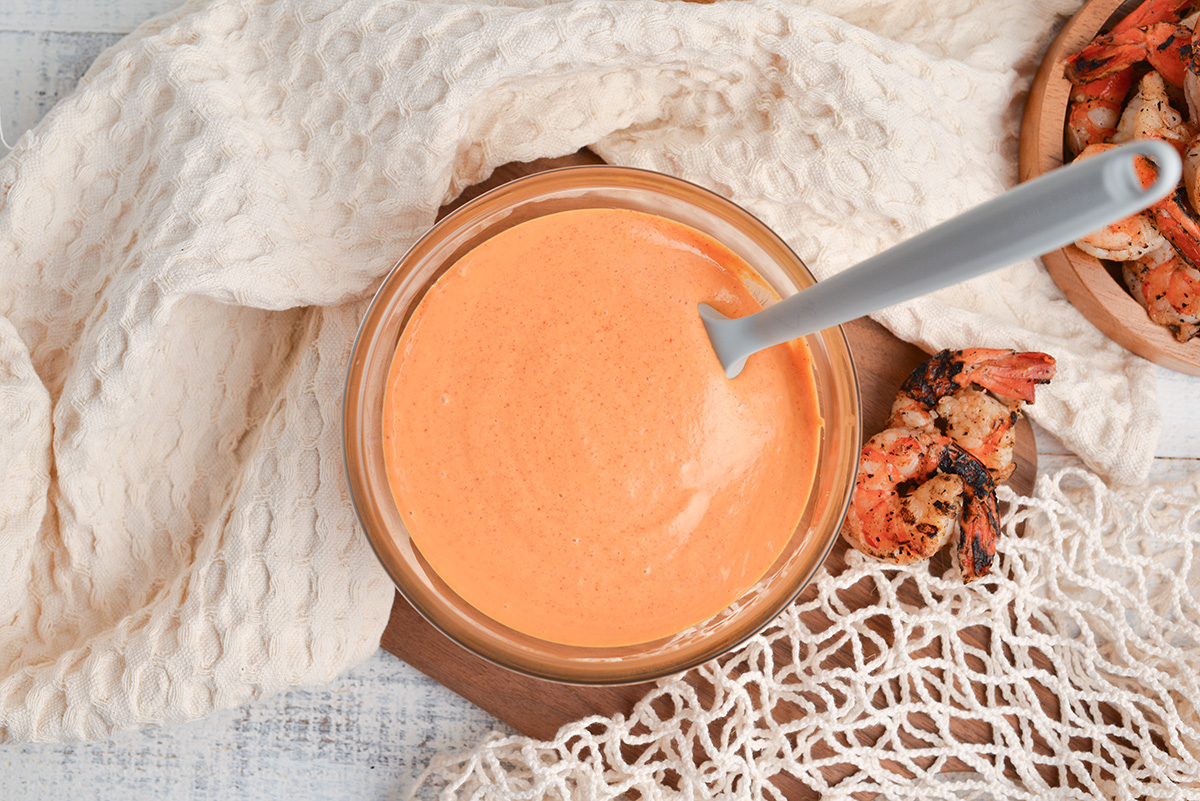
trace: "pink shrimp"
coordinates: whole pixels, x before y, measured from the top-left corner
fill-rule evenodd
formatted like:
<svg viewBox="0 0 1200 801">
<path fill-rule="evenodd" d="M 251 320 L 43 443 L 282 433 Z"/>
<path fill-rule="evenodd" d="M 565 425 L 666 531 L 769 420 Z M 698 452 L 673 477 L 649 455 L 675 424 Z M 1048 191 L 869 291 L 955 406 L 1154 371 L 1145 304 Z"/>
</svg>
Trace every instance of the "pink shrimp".
<svg viewBox="0 0 1200 801">
<path fill-rule="evenodd" d="M 888 426 L 914 428 L 947 435 L 985 465 L 996 481 L 1008 480 L 1014 469 L 1015 425 L 1020 420 L 1019 401 L 1034 403 L 1036 385 L 1050 382 L 1056 371 L 1055 359 L 1043 353 L 977 348 L 964 350 L 942 350 L 914 369 L 903 384 L 893 404 Z M 973 389 L 974 384 L 1007 401 L 1003 402 Z"/>
<path fill-rule="evenodd" d="M 947 437 L 921 430 L 892 428 L 873 436 L 862 449 L 856 486 L 842 531 L 849 544 L 866 554 L 896 564 L 907 564 L 930 557 L 945 544 L 957 526 L 959 533 L 957 552 L 959 568 L 965 581 L 974 581 L 989 572 L 993 561 L 1000 523 L 993 482 L 984 465 Z"/>
<path fill-rule="evenodd" d="M 1096 258 L 1117 261 L 1128 261 L 1136 259 L 1162 246 L 1166 241 L 1151 220 L 1150 212 L 1139 212 L 1092 232 L 1076 241 L 1075 246 Z M 1116 146 L 1108 143 L 1093 143 L 1086 146 L 1077 156 L 1077 160 L 1084 160 Z"/>
<path fill-rule="evenodd" d="M 1067 129 L 1067 140 L 1071 152 L 1077 155 L 1090 144 L 1105 142 L 1114 134 L 1122 113 L 1124 99 L 1132 85 L 1133 69 L 1126 69 L 1113 75 L 1073 87 L 1068 110 Z"/>
<path fill-rule="evenodd" d="M 1116 69 L 1109 74 L 1089 80 L 1074 77 L 1067 122 L 1067 143 L 1072 153 L 1077 154 L 1090 144 L 1109 141 L 1114 134 L 1123 109 L 1124 100 L 1132 85 L 1133 73 L 1132 63 L 1123 66 L 1120 60 L 1114 61 L 1110 58 L 1107 64 Z M 1146 0 L 1114 26 L 1110 35 L 1131 37 L 1129 32 L 1158 23 L 1177 23 L 1191 6 L 1191 0 Z M 1127 52 L 1139 60 L 1145 51 L 1143 34 L 1134 33 L 1135 45 Z M 1069 78 L 1074 74 L 1074 68 L 1086 57 L 1081 53 L 1068 60 L 1067 70 Z M 1175 56 L 1179 60 L 1184 60 L 1186 55 L 1181 45 Z"/>
<path fill-rule="evenodd" d="M 1170 329 L 1178 341 L 1186 342 L 1200 334 L 1200 270 L 1169 246 L 1123 265 L 1123 278 L 1131 293 L 1146 309 L 1151 320 Z"/>
<path fill-rule="evenodd" d="M 1137 90 L 1128 102 L 1110 139 L 1113 145 L 1139 139 L 1160 139 L 1172 145 L 1182 155 L 1195 133 L 1195 126 L 1184 119 L 1182 114 L 1174 108 L 1166 83 L 1158 72 L 1150 71 L 1140 79 Z"/>
<path fill-rule="evenodd" d="M 1200 221 L 1189 206 L 1186 186 L 1180 185 L 1169 195 L 1153 204 L 1143 213 L 1148 215 L 1155 228 L 1163 235 L 1178 254 L 1191 264 L 1200 264 Z M 1139 159 L 1137 168 L 1144 186 L 1150 186 L 1157 174 L 1157 169 L 1146 159 Z"/>
<path fill-rule="evenodd" d="M 1193 33 L 1187 27 L 1170 22 L 1163 21 L 1137 27 L 1123 28 L 1098 37 L 1067 60 L 1064 72 L 1071 84 L 1079 85 L 1102 79 L 1121 72 L 1145 60 L 1173 86 L 1182 87 L 1186 71 L 1186 62 Z"/>
<path fill-rule="evenodd" d="M 1200 221 L 1190 207 L 1186 187 L 1181 185 L 1164 198 L 1156 202 L 1141 213 L 1183 258 L 1194 264 L 1200 264 Z M 1107 242 L 1118 240 L 1114 235 L 1121 227 L 1139 216 L 1134 215 L 1075 243 L 1080 247 L 1102 258 L 1113 258 L 1120 261 L 1127 261 L 1086 245 L 1095 237 L 1100 236 Z M 1161 249 L 1163 243 L 1152 241 L 1140 227 L 1140 232 L 1135 239 L 1136 249 L 1135 259 L 1146 256 L 1151 252 Z M 1150 186 L 1157 175 L 1157 169 L 1149 159 L 1141 158 L 1136 161 L 1136 168 L 1144 186 Z M 1080 154 L 1080 158 L 1086 158 L 1116 146 L 1112 144 L 1094 144 L 1089 146 Z"/>
</svg>

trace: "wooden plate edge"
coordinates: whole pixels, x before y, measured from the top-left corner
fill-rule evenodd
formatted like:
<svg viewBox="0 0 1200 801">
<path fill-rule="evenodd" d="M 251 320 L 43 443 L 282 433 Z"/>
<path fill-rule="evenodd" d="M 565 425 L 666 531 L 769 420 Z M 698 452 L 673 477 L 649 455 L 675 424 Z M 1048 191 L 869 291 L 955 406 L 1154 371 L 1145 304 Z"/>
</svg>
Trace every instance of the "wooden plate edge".
<svg viewBox="0 0 1200 801">
<path fill-rule="evenodd" d="M 1043 262 L 1054 281 L 1083 316 L 1113 341 L 1139 356 L 1174 371 L 1200 376 L 1200 339 L 1188 344 L 1178 342 L 1166 328 L 1151 321 L 1144 310 L 1108 272 L 1100 261 L 1072 246 L 1042 256 Z M 1071 87 L 1063 74 L 1062 61 L 1065 55 L 1076 50 L 1092 38 L 1122 4 L 1124 0 L 1091 0 L 1066 22 L 1047 50 L 1032 83 L 1025 106 L 1018 147 L 1018 179 L 1025 182 L 1063 164 L 1062 128 Z"/>
</svg>

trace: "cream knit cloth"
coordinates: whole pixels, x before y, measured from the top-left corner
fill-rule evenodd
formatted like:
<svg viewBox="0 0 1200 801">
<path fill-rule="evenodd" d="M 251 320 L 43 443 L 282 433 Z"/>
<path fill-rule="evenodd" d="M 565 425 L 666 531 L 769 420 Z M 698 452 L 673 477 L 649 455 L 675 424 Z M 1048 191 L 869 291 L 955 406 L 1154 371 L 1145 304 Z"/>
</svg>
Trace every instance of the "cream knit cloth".
<svg viewBox="0 0 1200 801">
<path fill-rule="evenodd" d="M 343 478 L 339 426 L 342 379 L 357 320 L 373 287 L 448 200 L 504 162 L 564 154 L 588 144 L 610 162 L 660 170 L 699 182 L 752 209 L 789 241 L 819 276 L 826 276 L 1011 186 L 1022 94 L 1055 26 L 1076 2 L 820 0 L 810 4 L 756 1 L 703 6 L 630 0 L 535 3 L 219 0 L 193 3 L 145 26 L 99 58 L 85 79 L 0 164 L 0 741 L 96 739 L 124 727 L 189 719 L 290 686 L 327 680 L 376 649 L 393 592 L 357 527 Z M 1028 263 L 879 316 L 899 335 L 929 348 L 985 345 L 1049 351 L 1059 359 L 1059 378 L 1038 397 L 1035 417 L 1097 469 L 1122 483 L 1144 477 L 1158 433 L 1152 368 L 1102 337 L 1065 301 L 1039 266 Z"/>
</svg>

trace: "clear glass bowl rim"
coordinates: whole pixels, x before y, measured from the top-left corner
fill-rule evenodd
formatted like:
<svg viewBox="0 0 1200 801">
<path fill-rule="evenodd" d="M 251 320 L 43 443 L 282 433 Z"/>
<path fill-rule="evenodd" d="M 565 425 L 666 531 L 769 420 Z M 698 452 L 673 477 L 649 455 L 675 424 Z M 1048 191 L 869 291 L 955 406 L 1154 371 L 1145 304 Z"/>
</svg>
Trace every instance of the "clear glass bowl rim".
<svg viewBox="0 0 1200 801">
<path fill-rule="evenodd" d="M 400 593 L 430 625 L 463 648 L 493 664 L 533 678 L 575 685 L 599 686 L 638 683 L 680 673 L 737 648 L 776 618 L 808 585 L 837 540 L 854 484 L 861 441 L 861 396 L 848 341 L 840 326 L 816 335 L 844 371 L 840 399 L 851 406 L 837 410 L 842 424 L 854 427 L 849 463 L 834 480 L 842 498 L 835 512 L 826 515 L 828 530 L 814 533 L 824 536 L 815 557 L 792 577 L 793 586 L 779 597 L 780 601 L 705 648 L 694 648 L 680 660 L 654 659 L 643 665 L 634 652 L 601 663 L 590 659 L 570 669 L 509 653 L 486 635 L 455 623 L 424 602 L 423 593 L 415 592 L 407 565 L 397 564 L 382 537 L 393 537 L 388 531 L 377 531 L 371 520 L 377 493 L 372 493 L 360 465 L 363 445 L 351 404 L 357 400 L 364 369 L 360 369 L 362 349 L 377 326 L 373 325 L 382 305 L 400 292 L 412 271 L 441 239 L 469 225 L 471 219 L 515 201 L 525 202 L 545 184 L 552 188 L 564 178 L 583 186 L 619 186 L 624 189 L 665 190 L 676 198 L 693 203 L 736 223 L 776 258 L 796 291 L 816 282 L 804 263 L 772 229 L 738 204 L 694 183 L 650 170 L 606 165 L 583 165 L 557 168 L 521 177 L 479 195 L 436 222 L 398 261 L 382 281 L 362 317 L 353 344 L 344 387 L 342 431 L 344 468 L 354 510 L 373 550 Z M 823 477 L 818 472 L 812 492 L 814 496 Z M 425 293 L 421 288 L 413 307 Z M 821 408 L 828 426 L 828 410 Z"/>
</svg>

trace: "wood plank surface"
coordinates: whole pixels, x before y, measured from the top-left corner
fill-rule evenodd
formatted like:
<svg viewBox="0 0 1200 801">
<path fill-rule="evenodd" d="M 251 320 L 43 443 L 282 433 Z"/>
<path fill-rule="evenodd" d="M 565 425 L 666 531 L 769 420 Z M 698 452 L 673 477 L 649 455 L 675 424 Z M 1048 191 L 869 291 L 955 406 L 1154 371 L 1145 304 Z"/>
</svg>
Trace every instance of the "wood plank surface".
<svg viewBox="0 0 1200 801">
<path fill-rule="evenodd" d="M 183 5 L 179 0 L 6 0 L 0 6 L 0 30 L 18 32 L 76 32 L 126 34 L 153 17 Z M 54 51 L 47 51 L 46 55 L 55 56 Z"/>
</svg>

